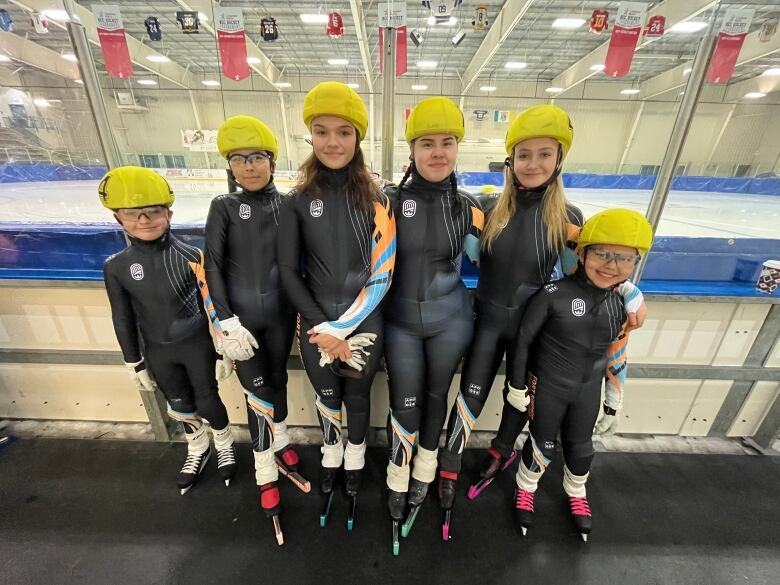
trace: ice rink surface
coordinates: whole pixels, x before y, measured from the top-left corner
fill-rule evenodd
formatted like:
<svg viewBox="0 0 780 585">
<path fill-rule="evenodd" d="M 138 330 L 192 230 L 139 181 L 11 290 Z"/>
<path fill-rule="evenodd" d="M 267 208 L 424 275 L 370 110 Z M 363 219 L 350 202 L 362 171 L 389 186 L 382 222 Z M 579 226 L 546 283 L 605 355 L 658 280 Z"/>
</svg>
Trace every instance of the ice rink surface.
<svg viewBox="0 0 780 585">
<path fill-rule="evenodd" d="M 668 198 L 658 233 L 663 236 L 776 238 L 780 233 L 780 196 L 682 191 L 672 191 Z M 92 181 L 78 181 L 11 183 L 0 185 L 0 224 L 47 224 L 94 225 L 111 223 L 110 214 L 98 203 L 97 190 L 98 180 Z M 225 181 L 172 179 L 171 183 L 176 195 L 173 221 L 174 225 L 204 225 L 210 201 L 215 195 L 226 192 Z M 602 209 L 610 207 L 630 207 L 645 213 L 652 191 L 569 188 L 566 193 L 570 200 L 581 209 L 586 218 Z M 293 184 L 288 180 L 277 183 L 281 192 L 287 192 Z M 481 193 L 481 187 L 469 186 L 467 190 L 474 193 Z"/>
</svg>

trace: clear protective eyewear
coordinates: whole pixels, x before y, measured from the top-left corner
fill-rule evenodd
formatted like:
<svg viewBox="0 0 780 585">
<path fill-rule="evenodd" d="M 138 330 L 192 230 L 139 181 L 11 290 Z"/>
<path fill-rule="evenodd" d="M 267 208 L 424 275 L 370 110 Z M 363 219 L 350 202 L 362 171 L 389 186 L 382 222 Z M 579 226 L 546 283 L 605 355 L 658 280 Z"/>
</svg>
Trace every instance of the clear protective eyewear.
<svg viewBox="0 0 780 585">
<path fill-rule="evenodd" d="M 139 208 L 126 208 L 118 209 L 116 213 L 122 220 L 139 221 L 142 215 L 146 217 L 149 221 L 154 221 L 167 216 L 168 207 L 159 205 L 158 205 Z"/>
<path fill-rule="evenodd" d="M 230 166 L 235 167 L 248 164 L 254 166 L 261 164 L 263 161 L 272 159 L 272 154 L 268 152 L 259 151 L 245 155 L 238 153 L 233 154 L 227 159 Z"/>
<path fill-rule="evenodd" d="M 591 249 L 588 253 L 594 257 L 598 261 L 603 264 L 608 264 L 614 261 L 619 267 L 626 268 L 630 268 L 636 265 L 640 258 L 640 254 L 627 254 L 617 253 L 602 249 Z"/>
</svg>

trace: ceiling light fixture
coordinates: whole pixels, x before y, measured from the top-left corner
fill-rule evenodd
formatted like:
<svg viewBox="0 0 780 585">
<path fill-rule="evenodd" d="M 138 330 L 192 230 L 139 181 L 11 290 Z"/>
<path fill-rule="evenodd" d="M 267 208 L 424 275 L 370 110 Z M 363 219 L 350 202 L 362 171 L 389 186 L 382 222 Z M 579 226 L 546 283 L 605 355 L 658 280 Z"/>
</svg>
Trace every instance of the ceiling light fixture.
<svg viewBox="0 0 780 585">
<path fill-rule="evenodd" d="M 171 61 L 167 56 L 155 54 L 151 54 L 146 56 L 146 60 L 156 63 L 167 63 Z"/>
<path fill-rule="evenodd" d="M 744 95 L 745 98 L 752 99 L 756 99 L 761 98 L 766 96 L 766 94 L 762 92 L 749 92 Z"/>
<path fill-rule="evenodd" d="M 527 63 L 523 62 L 506 62 L 504 66 L 507 69 L 518 70 L 523 69 L 527 67 Z"/>
<path fill-rule="evenodd" d="M 428 89 L 428 86 L 423 84 L 415 84 L 411 86 L 411 89 L 417 91 L 423 91 Z"/>
<path fill-rule="evenodd" d="M 355 83 L 347 83 L 346 85 L 351 88 L 356 90 L 360 88 L 359 84 Z"/>
<path fill-rule="evenodd" d="M 291 83 L 287 82 L 278 82 L 274 83 L 274 86 L 278 88 L 289 88 L 293 85 Z"/>
<path fill-rule="evenodd" d="M 640 90 L 636 88 L 630 88 L 626 89 L 622 89 L 620 93 L 624 95 L 634 95 L 640 93 Z"/>
<path fill-rule="evenodd" d="M 11 60 L 8 56 L 1 54 L 0 55 L 0 62 L 10 62 Z"/>
<path fill-rule="evenodd" d="M 60 21 L 69 21 L 68 13 L 64 10 L 56 9 L 45 9 L 41 11 L 42 15 L 50 19 Z"/>
<path fill-rule="evenodd" d="M 760 75 L 765 76 L 780 76 L 780 68 L 771 68 L 766 70 Z"/>
<path fill-rule="evenodd" d="M 437 61 L 426 60 L 422 60 L 417 62 L 417 67 L 423 69 L 433 69 L 437 67 Z"/>
<path fill-rule="evenodd" d="M 346 65 L 350 62 L 349 61 L 348 59 L 338 58 L 332 58 L 327 60 L 330 65 Z"/>
<path fill-rule="evenodd" d="M 71 62 L 77 62 L 78 60 L 76 56 L 72 53 L 63 53 L 61 56 L 62 58 Z"/>
<path fill-rule="evenodd" d="M 578 28 L 585 24 L 585 19 L 577 18 L 557 18 L 552 24 L 553 28 L 573 30 Z"/>
<path fill-rule="evenodd" d="M 33 98 L 33 102 L 36 106 L 43 107 L 49 107 L 50 103 L 44 98 L 35 98 L 34 100 Z"/>
<path fill-rule="evenodd" d="M 148 86 L 157 85 L 157 81 L 153 79 L 146 78 L 142 78 L 137 80 L 138 84 Z"/>
<path fill-rule="evenodd" d="M 590 67 L 591 72 L 592 71 L 602 71 L 605 69 L 605 65 L 603 64 L 595 64 Z"/>
<path fill-rule="evenodd" d="M 306 13 L 304 14 L 300 14 L 300 20 L 305 24 L 327 24 L 329 19 L 328 15 L 324 14 L 316 14 Z"/>
<path fill-rule="evenodd" d="M 496 86 L 482 86 L 478 89 L 480 89 L 480 91 L 491 92 L 498 90 Z"/>
<path fill-rule="evenodd" d="M 251 57 L 247 57 L 247 63 L 250 64 L 259 64 L 261 63 L 261 59 L 257 57 L 253 57 L 249 56 Z"/>
<path fill-rule="evenodd" d="M 206 86 L 214 87 L 215 86 L 219 86 L 220 82 L 216 80 L 203 80 L 201 83 Z"/>
<path fill-rule="evenodd" d="M 557 93 L 563 91 L 563 88 L 557 87 L 549 87 L 545 89 L 545 92 L 550 93 Z"/>
<path fill-rule="evenodd" d="M 678 22 L 668 29 L 669 32 L 680 33 L 692 33 L 697 32 L 707 27 L 708 22 L 696 21 L 685 21 L 681 22 Z"/>
</svg>

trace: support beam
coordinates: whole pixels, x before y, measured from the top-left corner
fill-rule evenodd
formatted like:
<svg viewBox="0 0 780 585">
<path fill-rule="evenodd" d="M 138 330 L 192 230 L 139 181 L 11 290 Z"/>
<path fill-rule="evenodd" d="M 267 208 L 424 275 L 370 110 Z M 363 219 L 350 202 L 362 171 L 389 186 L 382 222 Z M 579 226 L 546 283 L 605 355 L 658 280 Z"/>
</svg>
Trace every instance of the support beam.
<svg viewBox="0 0 780 585">
<path fill-rule="evenodd" d="M 634 140 L 634 139 L 646 102 L 642 101 L 637 109 L 632 126 L 621 157 L 618 167 L 617 172 L 622 174 L 624 164 Z"/>
<path fill-rule="evenodd" d="M 586 55 L 569 68 L 553 79 L 550 86 L 565 88 L 556 97 L 566 92 L 592 77 L 601 73 L 600 71 L 591 71 L 589 67 L 599 64 L 604 64 L 609 46 L 609 39 L 607 41 Z M 717 1 L 709 0 L 668 0 L 657 4 L 647 12 L 647 20 L 655 15 L 665 16 L 667 29 L 678 23 L 694 17 L 717 4 Z M 637 51 L 651 43 L 659 37 L 641 37 L 636 49 Z"/>
<path fill-rule="evenodd" d="M 187 70 L 174 62 L 166 63 L 152 63 L 145 58 L 150 55 L 162 55 L 130 35 L 126 35 L 129 50 L 133 64 L 175 84 L 186 89 L 192 86 L 194 80 Z M 82 5 L 75 4 L 75 13 L 85 29 L 89 42 L 96 46 L 100 46 L 93 13 Z M 52 2 L 48 0 L 8 0 L 28 12 L 41 12 L 46 9 L 52 8 Z M 65 24 L 54 20 L 50 20 L 50 25 L 66 30 Z"/>
<path fill-rule="evenodd" d="M 287 118 L 287 112 L 285 104 L 285 96 L 280 90 L 278 93 L 279 98 L 282 122 L 285 147 L 285 151 L 288 161 L 288 170 L 293 170 L 297 165 L 294 166 L 291 147 L 290 144 L 289 132 Z M 297 151 L 296 153 L 296 159 L 297 157 Z"/>
<path fill-rule="evenodd" d="M 365 17 L 363 11 L 362 3 L 358 0 L 350 0 L 350 6 L 359 45 L 364 72 L 367 84 L 367 89 L 369 93 L 373 93 L 373 82 L 371 74 L 371 67 L 370 50 L 368 44 L 368 37 L 365 25 Z M 373 165 L 373 136 L 372 139 L 372 150 L 371 161 Z"/>
<path fill-rule="evenodd" d="M 685 62 L 667 71 L 645 81 L 639 85 L 640 95 L 644 99 L 649 99 L 674 89 L 678 89 L 685 84 L 687 76 L 685 71 L 691 69 L 691 63 Z M 759 30 L 748 35 L 738 57 L 736 67 L 771 55 L 780 52 L 780 34 L 776 34 L 769 42 L 759 42 Z M 758 89 L 745 91 L 760 91 Z"/>
<path fill-rule="evenodd" d="M 491 25 L 485 37 L 467 66 L 462 77 L 462 86 L 461 93 L 465 94 L 477 79 L 480 74 L 492 59 L 503 43 L 522 19 L 529 8 L 534 4 L 535 0 L 507 0 L 499 13 Z"/>
<path fill-rule="evenodd" d="M 273 86 L 280 79 L 281 75 L 279 70 L 262 50 L 246 35 L 247 56 L 256 58 L 260 60 L 260 64 L 249 64 L 250 68 Z M 212 24 L 214 22 L 213 7 L 214 6 L 211 0 L 191 0 L 188 2 L 181 0 L 176 0 L 177 4 L 185 10 L 192 11 L 196 11 L 205 14 L 210 19 L 209 22 L 202 22 L 201 27 L 216 38 L 216 30 Z"/>
<path fill-rule="evenodd" d="M 78 64 L 62 59 L 60 54 L 28 39 L 13 33 L 0 31 L 0 48 L 2 52 L 14 60 L 65 78 L 74 81 L 80 78 Z"/>
<path fill-rule="evenodd" d="M 736 109 L 737 104 L 734 104 L 729 110 L 725 119 L 721 126 L 719 133 L 711 148 L 707 159 L 701 170 L 704 171 L 709 167 L 725 132 Z"/>
</svg>

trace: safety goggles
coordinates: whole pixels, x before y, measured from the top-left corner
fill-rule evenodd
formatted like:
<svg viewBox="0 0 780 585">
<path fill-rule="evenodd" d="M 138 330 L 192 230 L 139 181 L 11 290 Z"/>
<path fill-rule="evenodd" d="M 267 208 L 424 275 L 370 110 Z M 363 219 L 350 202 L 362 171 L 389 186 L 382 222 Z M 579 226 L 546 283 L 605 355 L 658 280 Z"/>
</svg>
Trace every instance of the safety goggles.
<svg viewBox="0 0 780 585">
<path fill-rule="evenodd" d="M 588 255 L 592 257 L 597 261 L 603 264 L 608 264 L 614 261 L 620 268 L 632 268 L 640 259 L 640 254 L 627 254 L 617 253 L 602 249 L 588 249 Z"/>
<path fill-rule="evenodd" d="M 263 161 L 272 159 L 272 153 L 262 151 L 258 151 L 248 154 L 250 155 L 245 155 L 238 153 L 233 154 L 228 157 L 228 162 L 231 167 L 237 167 L 248 164 L 254 166 L 261 164 Z"/>
<path fill-rule="evenodd" d="M 121 220 L 139 221 L 142 215 L 146 217 L 149 221 L 157 220 L 167 216 L 168 207 L 160 205 L 158 205 L 139 208 L 122 208 L 115 211 Z"/>
</svg>

